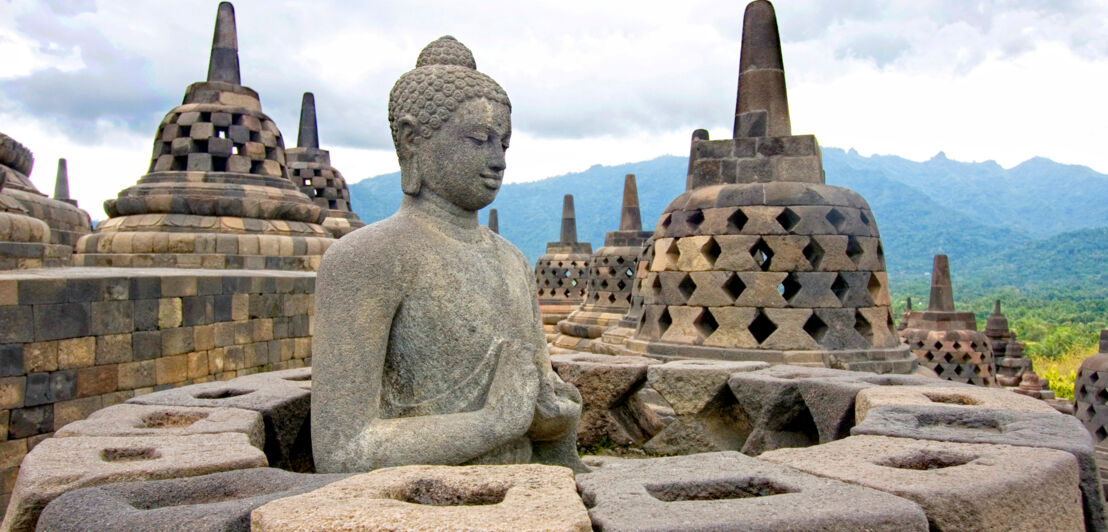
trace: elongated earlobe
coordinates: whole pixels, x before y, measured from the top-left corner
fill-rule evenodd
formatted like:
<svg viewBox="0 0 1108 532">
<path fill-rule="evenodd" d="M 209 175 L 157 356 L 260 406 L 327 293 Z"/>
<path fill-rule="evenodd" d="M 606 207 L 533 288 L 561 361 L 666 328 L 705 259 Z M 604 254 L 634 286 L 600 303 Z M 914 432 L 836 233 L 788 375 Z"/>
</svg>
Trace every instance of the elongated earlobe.
<svg viewBox="0 0 1108 532">
<path fill-rule="evenodd" d="M 418 195 L 421 189 L 422 177 L 417 151 L 417 147 L 421 139 L 419 127 L 411 117 L 405 116 L 398 120 L 398 152 L 401 164 L 401 185 L 403 193 L 414 196 Z"/>
</svg>

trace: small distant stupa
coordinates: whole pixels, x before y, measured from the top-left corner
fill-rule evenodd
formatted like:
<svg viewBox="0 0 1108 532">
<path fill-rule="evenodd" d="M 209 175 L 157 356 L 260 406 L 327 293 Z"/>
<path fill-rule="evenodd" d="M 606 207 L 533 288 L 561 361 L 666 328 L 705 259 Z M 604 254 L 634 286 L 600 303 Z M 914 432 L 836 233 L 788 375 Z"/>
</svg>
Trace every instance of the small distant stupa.
<svg viewBox="0 0 1108 532">
<path fill-rule="evenodd" d="M 996 370 L 990 341 L 986 334 L 978 331 L 973 312 L 955 312 L 948 256 L 936 255 L 933 262 L 930 297 L 928 309 L 924 311 L 913 311 L 908 314 L 905 328 L 899 333 L 918 360 L 920 365 L 933 370 L 942 379 L 981 385 L 995 385 Z"/>
<path fill-rule="evenodd" d="M 591 256 L 592 248 L 590 242 L 577 242 L 576 222 L 573 198 L 572 194 L 566 194 L 563 199 L 563 206 L 560 241 L 548 242 L 545 255 L 541 255 L 536 263 L 535 272 L 538 300 L 544 326 L 549 342 L 557 332 L 554 326 L 584 301 L 586 286 L 588 279 L 588 262 Z"/>
<path fill-rule="evenodd" d="M 235 16 L 232 4 L 223 1 L 218 8 L 207 80 L 188 86 L 182 104 L 169 112 L 159 126 L 147 175 L 103 205 L 110 218 L 78 242 L 74 264 L 86 266 L 161 267 L 244 269 L 314 270 L 327 247 L 335 240 L 323 224 L 329 210 L 313 203 L 288 176 L 283 136 L 274 122 L 262 112 L 258 93 L 240 84 Z"/>
<path fill-rule="evenodd" d="M 636 182 L 634 174 L 627 174 L 625 178 L 619 230 L 606 233 L 605 245 L 594 252 L 589 260 L 585 302 L 557 325 L 559 334 L 553 342 L 556 347 L 577 351 L 597 352 L 611 354 L 611 349 L 597 341 L 606 330 L 616 326 L 622 317 L 632 308 L 632 287 L 636 279 L 639 255 L 644 242 L 649 239 L 652 233 L 642 231 Z"/>
<path fill-rule="evenodd" d="M 494 233 L 499 234 L 498 212 L 497 209 L 490 209 L 488 216 L 488 223 L 487 227 Z"/>
<path fill-rule="evenodd" d="M 300 187 L 301 192 L 310 197 L 315 204 L 327 210 L 327 217 L 322 224 L 338 238 L 365 225 L 352 210 L 348 188 L 342 174 L 331 165 L 329 152 L 319 148 L 319 142 L 314 95 L 309 92 L 303 93 L 297 147 L 286 150 L 287 166 L 292 178 Z"/>
<path fill-rule="evenodd" d="M 664 211 L 654 233 L 649 272 L 639 288 L 643 296 L 643 314 L 633 337 L 627 341 L 627 352 L 662 358 L 702 358 L 761 361 L 890 373 L 910 373 L 917 363 L 894 333 L 883 250 L 874 216 L 865 200 L 854 191 L 825 184 L 820 147 L 813 135 L 792 135 L 778 29 L 773 4 L 761 0 L 750 3 L 745 11 L 733 139 L 709 140 L 706 130 L 693 132 L 686 192 L 674 199 Z"/>
</svg>

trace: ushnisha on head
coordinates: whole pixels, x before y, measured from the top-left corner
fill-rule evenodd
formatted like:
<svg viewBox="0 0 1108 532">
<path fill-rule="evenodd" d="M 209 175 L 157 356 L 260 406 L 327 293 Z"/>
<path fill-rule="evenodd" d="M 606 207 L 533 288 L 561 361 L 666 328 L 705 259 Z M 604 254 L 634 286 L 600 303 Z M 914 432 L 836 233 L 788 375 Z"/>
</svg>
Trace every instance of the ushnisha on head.
<svg viewBox="0 0 1108 532">
<path fill-rule="evenodd" d="M 457 204 L 443 185 L 452 179 L 479 178 L 465 175 L 443 176 L 438 170 L 446 169 L 458 174 L 457 164 L 447 165 L 443 163 L 460 163 L 488 180 L 487 185 L 493 190 L 488 202 L 495 196 L 503 170 L 503 152 L 507 147 L 510 130 L 511 103 L 505 91 L 490 77 L 476 70 L 476 63 L 470 50 L 451 36 L 444 36 L 432 42 L 424 48 L 417 59 L 416 68 L 402 75 L 391 90 L 389 102 L 389 118 L 392 135 L 402 170 L 402 186 L 405 193 L 412 196 L 419 195 L 422 187 L 431 187 L 436 193 Z M 457 138 L 436 139 L 444 129 L 457 129 L 462 127 L 475 130 L 453 131 L 454 136 L 472 140 L 475 146 L 484 148 L 487 169 L 477 168 L 476 153 L 465 161 L 442 160 L 443 153 L 435 154 L 436 144 L 448 144 L 456 148 L 469 147 Z M 484 200 L 475 198 L 461 198 L 464 207 L 470 208 Z M 482 138 L 473 133 L 486 128 L 488 135 Z"/>
</svg>

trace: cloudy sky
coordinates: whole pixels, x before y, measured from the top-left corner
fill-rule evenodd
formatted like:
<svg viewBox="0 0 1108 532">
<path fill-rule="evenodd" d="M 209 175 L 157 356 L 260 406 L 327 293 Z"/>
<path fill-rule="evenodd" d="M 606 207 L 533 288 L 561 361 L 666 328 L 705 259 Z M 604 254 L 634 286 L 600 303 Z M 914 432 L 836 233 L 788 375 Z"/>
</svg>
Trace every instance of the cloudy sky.
<svg viewBox="0 0 1108 532">
<path fill-rule="evenodd" d="M 442 34 L 452 34 L 473 50 L 480 70 L 499 81 L 513 101 L 514 138 L 508 156 L 507 181 L 531 180 L 600 165 L 643 160 L 665 154 L 687 154 L 689 133 L 696 128 L 710 129 L 713 138 L 729 137 L 734 106 L 743 4 L 734 0 L 673 2 L 548 0 L 420 1 L 239 0 L 235 2 L 243 83 L 260 92 L 264 110 L 277 121 L 290 145 L 295 144 L 299 99 L 304 90 L 316 93 L 321 142 L 350 181 L 397 170 L 386 119 L 387 93 L 398 76 L 412 67 L 420 48 Z M 782 0 L 776 4 L 783 45 L 794 133 L 816 134 L 822 145 L 924 160 L 941 151 L 963 161 L 995 160 L 1008 168 L 1036 155 L 1108 172 L 1108 102 L 1108 1 L 1091 0 Z M 0 0 L 0 130 L 28 146 L 37 156 L 33 179 L 42 191 L 52 191 L 56 158 L 68 157 L 72 195 L 97 218 L 100 204 L 145 173 L 157 123 L 181 99 L 188 84 L 205 78 L 216 5 L 215 1 Z"/>
</svg>

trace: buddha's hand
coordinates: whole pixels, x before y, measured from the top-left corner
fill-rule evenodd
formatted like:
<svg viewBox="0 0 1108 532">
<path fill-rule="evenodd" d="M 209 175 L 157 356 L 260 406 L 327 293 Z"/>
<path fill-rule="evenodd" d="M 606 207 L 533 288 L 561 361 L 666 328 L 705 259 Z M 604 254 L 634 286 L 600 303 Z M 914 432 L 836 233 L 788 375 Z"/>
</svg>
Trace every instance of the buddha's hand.
<svg viewBox="0 0 1108 532">
<path fill-rule="evenodd" d="M 531 425 L 535 410 L 535 403 L 539 393 L 541 376 L 533 361 L 535 350 L 533 345 L 517 340 L 496 340 L 489 350 L 499 351 L 496 371 L 491 382 L 484 410 L 491 430 L 505 438 L 512 438 L 522 436 Z"/>
<path fill-rule="evenodd" d="M 538 396 L 536 402 L 534 419 L 527 435 L 534 441 L 547 441 L 554 440 L 576 431 L 581 409 L 581 396 L 576 387 L 561 380 L 556 373 L 550 372 L 548 376 L 540 380 Z M 536 355 L 536 366 L 540 361 Z"/>
</svg>

